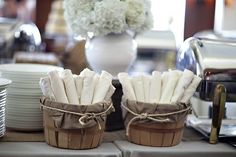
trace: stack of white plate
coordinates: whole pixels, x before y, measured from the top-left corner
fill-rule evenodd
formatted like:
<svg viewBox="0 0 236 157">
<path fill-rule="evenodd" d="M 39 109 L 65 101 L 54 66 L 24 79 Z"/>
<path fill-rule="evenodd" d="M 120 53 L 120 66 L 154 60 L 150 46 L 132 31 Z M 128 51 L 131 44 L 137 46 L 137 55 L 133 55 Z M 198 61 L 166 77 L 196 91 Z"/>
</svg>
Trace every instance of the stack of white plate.
<svg viewBox="0 0 236 157">
<path fill-rule="evenodd" d="M 25 131 L 35 131 L 43 129 L 43 124 L 42 113 L 40 109 L 40 103 L 39 101 L 42 94 L 39 84 L 40 77 L 45 77 L 49 71 L 56 70 L 62 70 L 62 68 L 56 66 L 36 64 L 4 64 L 0 66 L 0 70 L 2 74 L 2 77 L 12 80 L 12 84 L 9 85 L 6 109 L 6 126 L 11 129 Z"/>
<path fill-rule="evenodd" d="M 11 82 L 10 80 L 2 78 L 0 78 L 0 137 L 2 137 L 5 133 L 5 108 L 7 93 L 6 88 Z"/>
</svg>

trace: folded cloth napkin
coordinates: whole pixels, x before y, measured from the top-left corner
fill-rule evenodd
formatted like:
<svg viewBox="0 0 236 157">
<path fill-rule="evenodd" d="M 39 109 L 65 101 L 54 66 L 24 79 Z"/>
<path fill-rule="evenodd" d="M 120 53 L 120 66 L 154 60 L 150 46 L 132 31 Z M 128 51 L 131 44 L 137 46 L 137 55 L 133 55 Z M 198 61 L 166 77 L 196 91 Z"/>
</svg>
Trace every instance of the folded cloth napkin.
<svg viewBox="0 0 236 157">
<path fill-rule="evenodd" d="M 140 102 L 144 102 L 145 101 L 145 97 L 144 92 L 146 91 L 144 91 L 143 76 L 139 75 L 141 76 L 136 76 L 131 79 L 132 84 L 133 88 L 136 98 L 136 100 Z"/>
<path fill-rule="evenodd" d="M 143 76 L 143 84 L 144 98 L 144 102 L 149 102 L 150 89 L 151 77 L 152 76 L 144 75 Z"/>
<path fill-rule="evenodd" d="M 198 86 L 201 81 L 201 78 L 195 75 L 192 81 L 185 91 L 183 95 L 183 97 L 182 97 L 180 102 L 188 104 L 186 103 L 189 103 L 191 97 L 192 97 Z"/>
<path fill-rule="evenodd" d="M 106 96 L 110 86 L 112 85 L 112 75 L 105 71 L 102 71 L 102 72 L 96 85 L 94 92 L 93 100 L 92 103 L 97 103 L 103 101 L 105 97 Z"/>
<path fill-rule="evenodd" d="M 162 73 L 161 78 L 161 84 L 162 84 L 161 88 L 161 92 L 163 92 L 166 87 L 168 79 L 169 72 L 166 72 L 166 71 Z"/>
<path fill-rule="evenodd" d="M 132 84 L 127 73 L 119 73 L 118 76 L 118 78 L 120 82 L 122 85 L 124 95 L 126 98 L 127 99 L 132 100 L 136 100 L 136 97 L 133 89 Z"/>
<path fill-rule="evenodd" d="M 80 103 L 84 105 L 87 105 L 92 104 L 93 98 L 95 87 L 98 81 L 99 77 L 96 73 L 93 77 L 91 77 L 92 75 L 89 76 L 88 74 L 87 76 L 85 75 L 83 82 L 83 87 L 82 89 Z"/>
<path fill-rule="evenodd" d="M 180 76 L 180 73 L 178 71 L 172 70 L 174 71 L 170 71 L 168 75 L 166 76 L 168 76 L 167 81 L 165 87 L 162 92 L 161 98 L 159 102 L 161 104 L 170 104 L 171 99 L 175 88 Z"/>
<path fill-rule="evenodd" d="M 68 101 L 64 87 L 63 81 L 60 77 L 58 71 L 52 71 L 48 73 L 50 79 L 52 90 L 54 94 L 55 98 L 57 102 L 66 103 L 68 103 Z"/>
<path fill-rule="evenodd" d="M 80 104 L 81 102 L 81 101 L 80 98 L 81 100 L 81 96 L 83 85 L 83 83 L 84 77 L 76 75 L 73 75 L 73 76 L 75 83 L 77 95 L 79 102 Z"/>
<path fill-rule="evenodd" d="M 109 88 L 107 93 L 104 99 L 106 101 L 110 102 L 111 100 L 111 98 L 113 94 L 114 93 L 116 88 L 115 88 L 112 84 Z"/>
<path fill-rule="evenodd" d="M 185 69 L 183 73 L 182 74 L 182 75 L 178 81 L 178 82 L 174 91 L 174 93 L 171 99 L 171 103 L 173 103 L 180 102 L 182 97 L 183 97 L 185 89 L 188 87 L 194 77 L 194 73 L 192 71 Z"/>
<path fill-rule="evenodd" d="M 162 89 L 161 85 L 162 87 L 161 82 L 161 73 L 157 71 L 154 71 L 152 74 L 152 76 L 150 82 L 149 100 L 150 103 L 159 103 L 159 102 L 161 95 L 161 89 Z"/>
<path fill-rule="evenodd" d="M 41 89 L 44 96 L 48 97 L 50 100 L 54 101 L 56 100 L 51 87 L 50 78 L 48 77 L 42 77 L 44 78 L 40 78 L 40 82 L 39 83 Z"/>
<path fill-rule="evenodd" d="M 81 70 L 80 76 L 85 77 L 85 76 L 88 77 L 93 77 L 96 73 L 95 72 L 90 70 L 91 69 L 85 68 L 82 72 Z"/>
<path fill-rule="evenodd" d="M 72 70 L 66 69 L 65 70 L 61 72 L 61 77 L 64 83 L 66 95 L 67 95 L 67 98 L 70 104 L 79 104 L 79 100 L 77 94 L 75 83 L 72 72 L 70 71 Z"/>
</svg>

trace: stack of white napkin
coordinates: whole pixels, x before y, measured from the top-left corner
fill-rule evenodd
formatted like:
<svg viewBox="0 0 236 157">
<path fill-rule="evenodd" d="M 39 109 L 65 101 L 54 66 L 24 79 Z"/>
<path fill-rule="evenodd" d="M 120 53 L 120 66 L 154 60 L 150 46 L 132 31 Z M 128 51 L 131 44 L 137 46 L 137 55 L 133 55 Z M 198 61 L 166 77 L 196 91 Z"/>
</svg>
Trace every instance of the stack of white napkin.
<svg viewBox="0 0 236 157">
<path fill-rule="evenodd" d="M 88 69 L 84 69 L 80 74 L 81 75 L 73 75 L 71 71 L 72 70 L 66 69 L 65 70 L 60 72 L 56 71 L 53 71 L 49 72 L 47 77 L 41 78 L 39 83 L 42 91 L 44 95 L 54 101 L 65 103 L 76 104 L 80 104 L 87 105 L 96 103 L 104 101 L 110 101 L 115 89 L 112 84 L 112 75 L 107 72 L 103 71 L 102 71 L 101 75 L 96 74 L 95 72 Z"/>
<path fill-rule="evenodd" d="M 176 104 L 177 102 L 188 103 L 196 90 L 196 89 L 201 81 L 201 78 L 195 75 L 189 70 L 185 69 L 184 71 L 174 70 L 166 72 L 161 73 L 157 71 L 154 71 L 151 76 L 147 75 L 143 75 L 131 77 L 129 77 L 127 73 L 119 73 L 118 76 L 119 80 L 122 85 L 124 95 L 126 99 L 132 100 L 149 103 L 170 104 Z"/>
</svg>

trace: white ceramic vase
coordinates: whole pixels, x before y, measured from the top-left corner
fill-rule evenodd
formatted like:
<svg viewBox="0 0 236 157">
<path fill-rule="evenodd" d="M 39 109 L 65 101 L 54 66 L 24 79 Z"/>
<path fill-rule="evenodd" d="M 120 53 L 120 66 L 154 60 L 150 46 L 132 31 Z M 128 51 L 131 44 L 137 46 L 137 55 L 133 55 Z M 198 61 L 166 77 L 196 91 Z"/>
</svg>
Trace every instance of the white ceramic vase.
<svg viewBox="0 0 236 157">
<path fill-rule="evenodd" d="M 118 72 L 127 72 L 127 71 L 136 58 L 137 52 L 137 44 L 133 38 L 128 33 L 124 32 L 125 33 L 117 34 L 109 34 L 105 36 L 100 36 L 94 37 L 88 40 L 87 41 L 85 46 L 86 50 L 86 58 L 91 68 L 95 71 L 99 73 L 103 70 L 107 71 L 115 77 L 117 77 Z"/>
</svg>

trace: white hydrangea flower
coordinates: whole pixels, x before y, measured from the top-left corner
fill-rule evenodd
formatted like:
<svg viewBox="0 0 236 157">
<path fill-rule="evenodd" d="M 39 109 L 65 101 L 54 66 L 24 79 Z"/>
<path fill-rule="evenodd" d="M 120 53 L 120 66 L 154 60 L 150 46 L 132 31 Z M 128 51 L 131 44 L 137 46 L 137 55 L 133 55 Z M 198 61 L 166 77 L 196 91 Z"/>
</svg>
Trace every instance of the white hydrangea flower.
<svg viewBox="0 0 236 157">
<path fill-rule="evenodd" d="M 86 36 L 90 32 L 97 36 L 101 35 L 105 35 L 111 33 L 121 33 L 129 29 L 135 32 L 145 31 L 151 28 L 153 23 L 150 9 L 151 5 L 149 0 L 64 0 L 64 7 L 65 13 L 64 13 L 66 21 L 69 26 L 75 35 L 79 35 Z"/>
<path fill-rule="evenodd" d="M 126 27 L 126 21 L 125 15 L 127 6 L 126 3 L 123 2 L 119 0 L 105 0 L 95 3 L 95 9 L 94 7 L 95 16 L 95 27 L 94 34 L 97 35 L 105 35 L 111 33 L 120 33 L 124 32 L 127 28 Z"/>
<path fill-rule="evenodd" d="M 85 36 L 87 35 L 87 29 L 90 28 L 85 26 L 88 26 L 91 20 L 91 16 L 90 18 L 91 13 L 90 12 L 94 9 L 94 5 L 96 1 L 97 0 L 64 0 L 64 8 L 65 12 L 64 13 L 65 19 L 71 29 L 76 35 L 80 35 Z"/>
<path fill-rule="evenodd" d="M 127 4 L 128 4 L 128 8 L 126 14 L 126 20 L 129 28 L 134 31 L 139 32 L 147 30 L 151 28 L 153 23 L 152 19 L 152 15 L 150 11 L 150 6 L 151 8 L 150 1 L 148 0 L 126 0 Z"/>
</svg>

